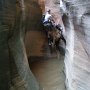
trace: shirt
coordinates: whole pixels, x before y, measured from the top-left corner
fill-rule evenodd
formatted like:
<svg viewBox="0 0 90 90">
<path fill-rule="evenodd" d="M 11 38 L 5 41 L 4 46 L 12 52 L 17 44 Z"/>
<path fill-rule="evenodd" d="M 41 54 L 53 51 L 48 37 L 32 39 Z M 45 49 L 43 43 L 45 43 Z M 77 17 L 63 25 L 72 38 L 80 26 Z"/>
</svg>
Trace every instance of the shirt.
<svg viewBox="0 0 90 90">
<path fill-rule="evenodd" d="M 51 16 L 48 12 L 45 14 L 44 22 L 48 21 Z"/>
</svg>

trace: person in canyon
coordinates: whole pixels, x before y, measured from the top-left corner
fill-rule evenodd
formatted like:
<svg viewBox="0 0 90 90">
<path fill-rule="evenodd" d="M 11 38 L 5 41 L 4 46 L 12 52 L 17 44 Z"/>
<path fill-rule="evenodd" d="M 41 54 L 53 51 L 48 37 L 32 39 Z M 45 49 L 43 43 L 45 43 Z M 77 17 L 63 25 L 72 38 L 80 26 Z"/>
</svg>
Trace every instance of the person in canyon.
<svg viewBox="0 0 90 90">
<path fill-rule="evenodd" d="M 43 20 L 42 20 L 44 25 L 49 25 L 50 24 L 51 25 L 51 27 L 54 27 L 60 31 L 62 31 L 62 26 L 60 24 L 56 24 L 53 16 L 51 15 L 51 10 L 49 10 L 43 15 Z M 50 23 L 48 24 L 48 23 Z"/>
<path fill-rule="evenodd" d="M 48 10 L 43 16 L 42 23 L 43 21 L 43 24 L 46 29 L 45 30 L 48 37 L 49 44 L 50 46 L 52 42 L 50 41 L 53 41 L 51 37 L 52 33 L 52 31 L 53 29 L 51 28 L 56 28 L 59 32 L 58 33 L 60 33 L 63 40 L 62 29 L 63 29 L 61 25 L 56 23 L 55 24 L 55 20 L 53 16 L 52 14 L 51 16 L 51 10 Z M 59 34 L 57 34 L 57 35 L 58 35 Z"/>
<path fill-rule="evenodd" d="M 55 23 L 51 14 L 51 10 L 49 9 L 43 16 L 43 24 L 51 23 L 49 24 L 53 25 L 53 23 Z"/>
</svg>

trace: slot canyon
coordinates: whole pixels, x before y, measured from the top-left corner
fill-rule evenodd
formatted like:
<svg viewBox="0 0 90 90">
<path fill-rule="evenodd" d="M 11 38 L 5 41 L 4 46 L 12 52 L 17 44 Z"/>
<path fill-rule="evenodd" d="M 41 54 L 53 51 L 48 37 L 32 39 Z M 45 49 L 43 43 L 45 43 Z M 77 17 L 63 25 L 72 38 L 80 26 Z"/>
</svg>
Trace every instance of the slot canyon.
<svg viewBox="0 0 90 90">
<path fill-rule="evenodd" d="M 89 23 L 90 19 L 90 1 L 88 0 L 0 0 L 0 62 L 0 90 L 90 90 L 90 46 L 89 48 L 90 40 L 90 27 Z M 60 40 L 60 50 L 57 50 L 54 48 L 52 53 L 51 53 L 46 34 L 42 23 L 41 20 L 44 13 L 50 9 L 51 13 L 54 18 L 56 24 L 60 24 L 62 26 L 63 30 L 62 34 L 66 41 L 66 46 L 62 40 Z"/>
</svg>

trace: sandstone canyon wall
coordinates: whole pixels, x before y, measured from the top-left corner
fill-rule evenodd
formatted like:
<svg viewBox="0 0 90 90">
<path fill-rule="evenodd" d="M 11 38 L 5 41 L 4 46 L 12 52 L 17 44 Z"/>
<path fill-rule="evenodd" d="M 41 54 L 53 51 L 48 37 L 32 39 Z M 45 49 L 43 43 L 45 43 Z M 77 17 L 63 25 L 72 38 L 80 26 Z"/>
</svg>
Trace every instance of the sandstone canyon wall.
<svg viewBox="0 0 90 90">
<path fill-rule="evenodd" d="M 61 6 L 61 9 L 63 13 L 63 20 L 65 27 L 66 31 L 66 35 L 67 39 L 66 38 L 67 43 L 66 50 L 65 65 L 66 81 L 66 86 L 68 90 L 89 90 L 90 88 L 90 68 L 89 70 L 90 66 L 90 49 L 89 45 L 90 41 L 90 23 L 89 25 L 90 17 L 90 1 L 88 0 L 62 0 L 64 6 Z M 64 7 L 66 8 L 63 8 Z"/>
<path fill-rule="evenodd" d="M 27 31 L 28 30 L 34 29 L 33 27 L 40 19 L 41 12 L 42 11 L 38 12 L 40 9 L 37 0 L 0 0 L 0 62 L 0 89 L 5 90 L 21 90 L 40 90 L 39 85 L 36 80 L 35 78 L 30 70 L 28 63 L 27 56 L 24 44 L 24 40 L 25 34 Z M 65 37 L 67 42 L 65 58 L 65 66 L 66 82 L 66 86 L 68 90 L 89 90 L 90 88 L 90 46 L 89 48 L 90 40 L 90 23 L 89 25 L 90 17 L 90 0 L 63 0 L 63 5 L 59 6 L 60 5 L 56 2 L 54 3 L 57 3 L 57 7 L 53 5 L 51 5 L 51 9 L 53 10 L 53 7 L 59 8 L 57 13 L 54 8 L 54 11 L 52 11 L 58 14 L 60 7 L 62 12 L 62 17 L 65 28 Z M 38 30 L 40 26 L 40 22 L 36 27 Z M 42 4 L 41 8 L 44 8 Z M 61 18 L 59 15 L 58 17 L 61 19 Z M 36 17 L 39 16 L 39 19 Z M 40 4 L 42 3 L 40 2 L 39 2 Z"/>
<path fill-rule="evenodd" d="M 34 8 L 35 5 L 38 11 L 39 5 L 37 0 L 36 1 L 30 0 L 25 1 L 23 0 L 0 0 L 0 62 L 0 90 L 39 90 L 39 85 L 36 80 L 31 71 L 29 66 L 26 52 L 24 42 L 25 34 L 28 28 L 29 28 L 31 24 L 35 24 L 35 23 L 32 19 L 32 15 L 31 15 Z M 30 19 L 34 23 L 28 23 Z M 36 13 L 38 12 L 34 13 L 33 14 L 34 15 L 38 14 Z M 38 21 L 38 18 L 36 18 L 36 22 Z M 29 17 L 30 10 L 31 12 L 30 16 Z M 38 28 L 38 26 L 35 27 Z"/>
</svg>

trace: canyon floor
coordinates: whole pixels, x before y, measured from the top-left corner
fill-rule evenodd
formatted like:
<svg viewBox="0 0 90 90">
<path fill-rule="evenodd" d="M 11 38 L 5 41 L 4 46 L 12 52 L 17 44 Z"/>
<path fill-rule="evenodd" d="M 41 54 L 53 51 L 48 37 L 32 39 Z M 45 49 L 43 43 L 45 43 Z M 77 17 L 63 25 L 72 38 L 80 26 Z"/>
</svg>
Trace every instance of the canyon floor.
<svg viewBox="0 0 90 90">
<path fill-rule="evenodd" d="M 28 31 L 27 35 L 26 33 L 26 38 L 27 42 L 25 43 L 30 43 L 26 45 L 30 45 L 25 47 L 28 49 L 26 50 L 30 50 L 30 54 L 28 51 L 26 52 L 28 53 L 30 57 L 29 56 L 30 68 L 31 70 L 35 76 L 37 80 L 40 84 L 41 88 L 43 88 L 43 90 L 65 90 L 65 77 L 63 69 L 64 71 L 64 55 L 62 53 L 58 52 L 55 50 L 53 50 L 53 53 L 50 53 L 50 50 L 48 46 L 47 40 L 43 32 L 41 31 Z"/>
</svg>

